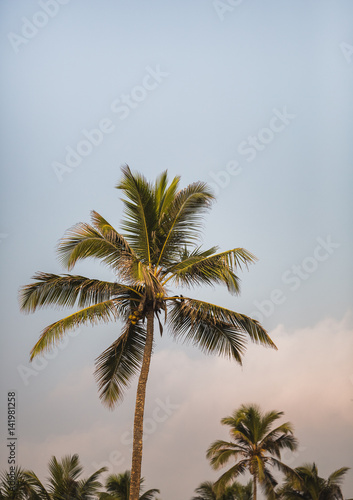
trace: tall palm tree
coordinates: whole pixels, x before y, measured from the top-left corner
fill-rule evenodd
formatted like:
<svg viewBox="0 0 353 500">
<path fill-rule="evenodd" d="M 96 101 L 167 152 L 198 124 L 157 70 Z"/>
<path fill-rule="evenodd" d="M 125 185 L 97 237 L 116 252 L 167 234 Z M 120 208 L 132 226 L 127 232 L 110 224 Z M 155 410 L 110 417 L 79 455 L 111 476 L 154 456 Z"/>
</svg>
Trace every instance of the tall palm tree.
<svg viewBox="0 0 353 500">
<path fill-rule="evenodd" d="M 47 486 L 42 483 L 33 471 L 25 471 L 25 475 L 28 483 L 33 491 L 37 494 L 37 498 L 43 500 L 70 500 L 74 499 L 83 500 L 94 500 L 99 490 L 102 485 L 98 480 L 100 474 L 106 471 L 106 468 L 102 468 L 93 473 L 88 479 L 80 479 L 83 469 L 80 463 L 79 456 L 76 454 L 63 457 L 59 462 L 54 455 L 49 462 L 48 467 L 50 475 Z"/>
<path fill-rule="evenodd" d="M 294 469 L 296 476 L 291 475 L 287 477 L 283 485 L 278 491 L 279 498 L 286 500 L 344 500 L 340 486 L 344 476 L 349 469 L 348 467 L 343 467 L 335 471 L 326 479 L 319 477 L 317 465 L 314 463 L 307 463 Z"/>
<path fill-rule="evenodd" d="M 102 500 L 129 500 L 129 495 L 131 480 L 131 476 L 130 471 L 126 471 L 118 475 L 114 474 L 109 475 L 105 483 L 106 492 L 101 493 L 99 499 Z M 156 495 L 161 492 L 157 489 L 151 489 L 143 493 L 140 497 L 139 495 L 139 500 L 154 500 L 156 497 Z M 144 478 L 141 478 L 140 483 L 140 494 L 144 482 Z"/>
<path fill-rule="evenodd" d="M 204 481 L 195 491 L 198 495 L 193 497 L 191 500 L 253 500 L 253 495 L 252 491 L 253 485 L 250 480 L 245 486 L 236 481 L 232 484 L 224 488 L 223 492 L 219 494 L 216 494 L 213 482 L 208 481 Z"/>
<path fill-rule="evenodd" d="M 293 434 L 292 426 L 288 421 L 272 429 L 274 422 L 282 416 L 284 412 L 271 411 L 263 414 L 258 406 L 253 405 L 243 405 L 230 416 L 221 419 L 222 424 L 230 426 L 230 434 L 233 442 L 218 440 L 211 444 L 207 452 L 207 456 L 213 468 L 218 469 L 233 459 L 236 463 L 218 479 L 215 484 L 216 491 L 221 491 L 228 483 L 239 475 L 249 471 L 253 478 L 253 500 L 257 499 L 257 484 L 259 483 L 268 498 L 274 498 L 274 488 L 277 483 L 268 466 L 277 467 L 280 471 L 290 474 L 291 469 L 280 461 L 281 451 L 287 449 L 294 451 L 297 447 L 297 441 Z"/>
<path fill-rule="evenodd" d="M 140 173 L 133 174 L 127 165 L 122 170 L 122 180 L 116 187 L 124 193 L 125 218 L 122 224 L 124 234 L 117 232 L 98 212 L 92 211 L 92 224 L 79 223 L 68 231 L 59 244 L 58 251 L 62 262 L 70 271 L 81 259 L 96 258 L 113 269 L 114 281 L 107 282 L 70 274 L 60 275 L 39 272 L 33 278 L 37 281 L 22 288 L 20 298 L 22 311 L 31 312 L 48 305 L 65 307 L 77 305 L 81 309 L 45 328 L 31 352 L 31 359 L 56 345 L 68 330 L 84 324 L 93 324 L 121 319 L 123 323 L 121 334 L 96 360 L 96 376 L 102 401 L 111 409 L 119 399 L 135 374 L 139 373 L 135 410 L 130 499 L 138 500 L 141 473 L 143 424 L 146 387 L 154 339 L 154 320 L 158 320 L 161 335 L 163 328 L 159 315 L 163 312 L 173 337 L 198 345 L 203 352 L 227 356 L 241 363 L 247 338 L 267 346 L 276 347 L 267 333 L 256 320 L 217 305 L 173 293 L 168 286 L 212 285 L 217 284 L 225 285 L 231 293 L 239 293 L 239 280 L 235 272 L 256 260 L 251 253 L 241 248 L 218 252 L 216 246 L 203 251 L 197 244 L 202 219 L 214 198 L 205 183 L 196 182 L 179 191 L 179 177 L 175 177 L 168 186 L 167 172 L 163 172 L 154 183 L 149 183 Z"/>
</svg>

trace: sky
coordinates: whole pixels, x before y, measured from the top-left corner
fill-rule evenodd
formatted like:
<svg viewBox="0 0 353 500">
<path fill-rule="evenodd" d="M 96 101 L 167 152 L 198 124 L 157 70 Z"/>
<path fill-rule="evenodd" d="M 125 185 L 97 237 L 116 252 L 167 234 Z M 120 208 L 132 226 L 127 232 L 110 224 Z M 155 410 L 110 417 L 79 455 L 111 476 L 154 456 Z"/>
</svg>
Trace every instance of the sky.
<svg viewBox="0 0 353 500">
<path fill-rule="evenodd" d="M 136 383 L 132 384 L 123 402 L 111 412 L 101 405 L 93 375 L 95 358 L 119 335 L 121 323 L 83 328 L 70 334 L 54 352 L 29 363 L 29 353 L 43 328 L 69 312 L 47 309 L 28 316 L 19 311 L 18 292 L 37 271 L 64 273 L 54 249 L 66 230 L 78 222 L 89 222 L 91 209 L 97 211 L 119 230 L 124 208 L 116 188 L 124 164 L 152 180 L 166 169 L 170 179 L 180 174 L 182 187 L 201 179 L 211 185 L 218 199 L 205 219 L 200 244 L 206 248 L 217 244 L 221 251 L 240 246 L 257 255 L 257 263 L 241 273 L 242 294 L 234 298 L 224 288 L 205 288 L 187 292 L 191 295 L 239 311 L 260 321 L 278 347 L 278 352 L 249 344 L 242 366 L 221 358 L 206 356 L 193 346 L 180 344 L 158 334 L 147 389 L 143 470 L 146 487 L 161 489 L 161 499 L 178 500 L 191 498 L 201 481 L 215 480 L 221 472 L 212 470 L 204 455 L 213 440 L 229 437 L 220 420 L 245 403 L 256 403 L 265 411 L 284 411 L 283 421 L 292 421 L 300 446 L 295 453 L 284 453 L 283 460 L 292 467 L 315 461 L 323 478 L 343 465 L 353 467 L 353 350 L 351 190 L 352 184 L 353 57 L 352 4 L 351 0 L 201 0 L 187 2 L 100 0 L 4 0 L 0 5 L 1 103 L 1 212 L 0 229 L 1 281 L 1 390 L 0 469 L 7 468 L 9 455 L 7 416 L 9 391 L 16 393 L 16 464 L 34 470 L 44 481 L 50 457 L 78 453 L 87 475 L 104 465 L 117 474 L 130 468 L 132 424 Z M 111 280 L 109 270 L 92 261 L 78 264 L 74 273 Z M 342 487 L 346 499 L 353 496 L 353 473 L 350 469 Z"/>
</svg>

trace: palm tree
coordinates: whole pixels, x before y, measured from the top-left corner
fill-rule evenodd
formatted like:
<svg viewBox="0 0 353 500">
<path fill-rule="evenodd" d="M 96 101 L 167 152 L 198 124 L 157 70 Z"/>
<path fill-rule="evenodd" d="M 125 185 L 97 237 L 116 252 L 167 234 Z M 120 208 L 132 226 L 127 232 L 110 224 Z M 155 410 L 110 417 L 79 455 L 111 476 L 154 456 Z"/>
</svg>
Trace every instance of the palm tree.
<svg viewBox="0 0 353 500">
<path fill-rule="evenodd" d="M 129 500 L 129 495 L 131 480 L 131 476 L 130 471 L 126 471 L 120 475 L 112 474 L 108 477 L 105 484 L 106 492 L 101 493 L 99 499 L 102 500 Z M 153 500 L 156 498 L 156 494 L 161 492 L 157 489 L 151 489 L 143 493 L 139 498 L 139 500 Z M 140 491 L 144 481 L 144 478 L 141 478 L 140 483 Z"/>
<path fill-rule="evenodd" d="M 48 485 L 44 485 L 33 471 L 26 471 L 25 474 L 27 481 L 33 491 L 37 494 L 37 498 L 43 500 L 70 500 L 74 499 L 83 500 L 91 500 L 95 499 L 100 487 L 102 486 L 98 479 L 99 475 L 106 471 L 106 468 L 102 468 L 93 473 L 88 479 L 80 479 L 83 469 L 80 463 L 79 456 L 75 454 L 72 456 L 69 455 L 64 457 L 59 462 L 54 455 L 49 462 L 48 467 L 50 475 Z"/>
<path fill-rule="evenodd" d="M 236 481 L 229 486 L 225 487 L 223 492 L 217 495 L 215 491 L 214 483 L 207 481 L 202 483 L 195 491 L 198 495 L 193 497 L 192 500 L 253 500 L 252 486 L 253 486 L 250 480 L 245 486 Z"/>
<path fill-rule="evenodd" d="M 292 426 L 288 421 L 272 429 L 272 424 L 282 416 L 284 412 L 271 411 L 263 414 L 257 405 L 242 405 L 238 410 L 234 411 L 232 415 L 221 420 L 222 424 L 230 426 L 230 434 L 234 442 L 218 440 L 211 444 L 207 452 L 207 456 L 213 468 L 217 469 L 225 465 L 231 458 L 237 462 L 216 481 L 215 488 L 218 493 L 235 477 L 248 471 L 253 476 L 253 500 L 257 499 L 257 484 L 259 483 L 268 498 L 274 498 L 274 488 L 277 483 L 270 471 L 269 466 L 274 466 L 283 472 L 290 474 L 291 469 L 279 460 L 282 449 L 296 450 L 297 441 L 293 434 Z"/>
<path fill-rule="evenodd" d="M 239 280 L 235 271 L 255 261 L 255 256 L 241 247 L 219 253 L 215 247 L 202 251 L 197 244 L 202 217 L 209 208 L 214 198 L 205 183 L 196 182 L 178 191 L 180 178 L 176 176 L 168 186 L 167 172 L 163 172 L 153 185 L 140 174 L 133 174 L 127 166 L 122 169 L 122 180 L 116 187 L 124 193 L 125 219 L 122 224 L 124 235 L 118 232 L 97 212 L 92 211 L 92 224 L 79 223 L 68 231 L 59 244 L 58 251 L 62 262 L 70 271 L 80 259 L 96 258 L 113 269 L 114 281 L 107 282 L 70 274 L 60 275 L 38 272 L 33 278 L 37 281 L 22 288 L 20 296 L 21 309 L 28 313 L 48 305 L 65 307 L 77 305 L 81 309 L 45 328 L 31 352 L 31 359 L 56 345 L 68 330 L 84 324 L 123 320 L 121 335 L 97 358 L 95 373 L 102 401 L 111 409 L 122 396 L 133 376 L 139 372 L 135 411 L 130 496 L 131 500 L 138 500 L 141 473 L 143 424 L 146 387 L 154 339 L 154 322 L 157 318 L 161 335 L 163 330 L 159 315 L 163 312 L 173 337 L 198 345 L 203 352 L 227 356 L 241 363 L 247 339 L 275 348 L 274 344 L 263 328 L 256 320 L 217 305 L 172 293 L 168 286 L 172 284 L 183 286 L 224 284 L 231 293 L 239 293 Z"/>
<path fill-rule="evenodd" d="M 288 476 L 283 485 L 278 491 L 279 498 L 286 500 L 343 500 L 343 496 L 340 487 L 343 477 L 349 469 L 348 467 L 343 467 L 335 471 L 326 480 L 318 476 L 318 469 L 315 463 L 307 463 L 294 469 L 296 476 Z"/>
<path fill-rule="evenodd" d="M 0 500 L 37 500 L 38 498 L 28 482 L 24 470 L 20 467 L 16 466 L 12 471 L 3 471 L 0 476 Z"/>
</svg>

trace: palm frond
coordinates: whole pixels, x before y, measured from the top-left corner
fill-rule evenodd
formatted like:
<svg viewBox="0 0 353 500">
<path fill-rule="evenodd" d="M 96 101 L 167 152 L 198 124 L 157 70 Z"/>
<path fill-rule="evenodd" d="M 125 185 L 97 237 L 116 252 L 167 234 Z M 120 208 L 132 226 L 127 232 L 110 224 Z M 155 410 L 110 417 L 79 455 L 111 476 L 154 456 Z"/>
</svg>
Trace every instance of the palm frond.
<svg viewBox="0 0 353 500">
<path fill-rule="evenodd" d="M 224 491 L 227 486 L 233 480 L 240 475 L 246 472 L 247 466 L 247 461 L 244 460 L 239 462 L 233 466 L 220 476 L 214 484 L 213 487 L 217 495 L 221 495 Z"/>
<path fill-rule="evenodd" d="M 274 457 L 268 457 L 267 460 L 268 463 L 275 467 L 289 478 L 294 478 L 298 479 L 298 473 L 297 469 L 293 469 L 278 459 Z"/>
<path fill-rule="evenodd" d="M 29 485 L 32 491 L 34 491 L 38 497 L 42 500 L 51 500 L 51 497 L 49 493 L 45 487 L 34 472 L 30 470 L 25 470 L 24 474 Z"/>
<path fill-rule="evenodd" d="M 178 258 L 180 247 L 194 246 L 200 235 L 201 222 L 205 212 L 209 209 L 214 197 L 206 183 L 200 182 L 195 182 L 177 193 L 174 198 L 173 203 L 171 203 L 161 226 L 164 236 L 163 246 L 161 246 L 157 264 L 166 267 L 170 266 Z"/>
<path fill-rule="evenodd" d="M 105 219 L 96 211 L 92 210 L 91 213 L 91 220 L 93 225 L 99 232 L 105 240 L 113 244 L 117 248 L 124 252 L 131 253 L 133 252 L 128 242 L 123 235 L 122 235 Z"/>
<path fill-rule="evenodd" d="M 93 211 L 91 215 L 94 226 L 86 223 L 78 223 L 68 230 L 59 242 L 57 249 L 60 260 L 64 266 L 70 270 L 73 268 L 77 261 L 88 258 L 95 258 L 99 259 L 105 264 L 115 269 L 117 269 L 121 260 L 126 254 L 131 255 L 132 251 L 126 239 L 120 234 L 96 212 Z"/>
<path fill-rule="evenodd" d="M 168 180 L 167 171 L 164 171 L 157 179 L 155 184 L 154 191 L 156 203 L 158 214 L 158 226 L 163 225 L 167 216 L 169 209 L 174 201 L 176 195 L 180 180 L 180 176 L 175 176 L 168 187 Z"/>
<path fill-rule="evenodd" d="M 245 334 L 230 323 L 215 317 L 211 311 L 207 311 L 204 307 L 202 309 L 198 308 L 194 300 L 193 303 L 185 300 L 180 301 L 174 301 L 169 312 L 168 321 L 171 333 L 176 340 L 180 340 L 186 343 L 191 343 L 201 349 L 201 351 L 207 354 L 215 354 L 234 359 L 241 364 L 246 344 L 246 338 Z"/>
<path fill-rule="evenodd" d="M 200 347 L 203 352 L 210 353 L 215 353 L 236 359 L 241 364 L 241 358 L 245 350 L 246 341 L 248 336 L 252 341 L 275 348 L 275 345 L 270 338 L 267 333 L 258 322 L 242 314 L 202 301 L 185 297 L 180 297 L 179 299 L 173 298 L 169 320 L 169 324 L 176 339 L 180 338 L 187 342 L 192 342 Z"/>
<path fill-rule="evenodd" d="M 257 409 L 257 417 L 259 421 L 260 434 L 261 433 L 264 437 L 267 433 L 271 434 L 276 432 L 276 429 L 271 430 L 272 424 L 277 420 L 282 417 L 284 413 L 282 411 L 278 411 L 274 410 L 263 413 L 261 412 L 259 407 L 256 405 L 252 405 L 252 407 Z M 281 424 L 284 426 L 287 424 Z"/>
<path fill-rule="evenodd" d="M 261 471 L 261 476 L 259 476 L 259 484 L 265 495 L 266 499 L 271 500 L 275 500 L 276 495 L 275 491 L 275 487 L 276 487 L 278 483 L 277 481 L 269 470 L 265 466 Z M 259 466 L 261 461 L 262 460 L 258 460 Z"/>
<path fill-rule="evenodd" d="M 293 436 L 292 431 L 288 431 L 285 429 L 282 434 L 276 437 L 271 437 L 267 436 L 262 442 L 262 446 L 278 458 L 280 458 L 282 450 L 287 449 L 291 451 L 295 451 L 298 446 L 298 440 Z"/>
<path fill-rule="evenodd" d="M 87 500 L 90 499 L 97 499 L 96 494 L 98 490 L 102 485 L 100 481 L 98 480 L 100 475 L 108 470 L 107 467 L 102 467 L 86 479 L 78 480 L 78 488 L 79 498 Z"/>
<path fill-rule="evenodd" d="M 181 261 L 166 270 L 165 275 L 168 276 L 165 281 L 173 280 L 175 284 L 181 286 L 204 285 L 210 285 L 221 284 L 226 285 L 230 293 L 240 293 L 239 279 L 234 271 L 235 267 L 241 267 L 236 261 L 245 258 L 245 264 L 250 263 L 250 253 L 242 249 L 235 249 L 215 254 L 217 247 L 201 252 L 198 248 L 183 257 Z"/>
<path fill-rule="evenodd" d="M 158 489 L 149 489 L 149 490 L 143 493 L 139 498 L 139 500 L 154 500 L 156 495 L 156 494 L 160 494 L 160 490 Z"/>
<path fill-rule="evenodd" d="M 201 483 L 199 487 L 195 489 L 195 493 L 199 494 L 197 495 L 199 496 L 195 496 L 190 500 L 216 500 L 216 495 L 213 488 L 213 483 L 210 481 L 206 481 L 202 483 Z"/>
<path fill-rule="evenodd" d="M 128 387 L 133 376 L 137 374 L 141 366 L 146 338 L 145 329 L 139 324 L 133 325 L 128 322 L 121 336 L 96 359 L 96 364 L 95 375 L 99 390 L 101 401 L 111 409 L 124 395 L 124 390 Z"/>
<path fill-rule="evenodd" d="M 133 296 L 138 299 L 141 294 L 137 287 L 131 287 L 121 284 L 92 279 L 76 275 L 57 275 L 49 273 L 36 273 L 32 279 L 39 280 L 34 283 L 24 286 L 20 291 L 20 306 L 23 311 L 31 313 L 38 309 L 49 305 L 63 307 L 84 307 L 111 299 L 117 296 L 129 298 Z"/>
<path fill-rule="evenodd" d="M 236 459 L 238 455 L 244 453 L 244 449 L 237 444 L 230 442 L 222 440 L 217 440 L 211 444 L 206 453 L 206 458 L 210 459 L 211 466 L 215 469 L 222 467 L 231 457 Z"/>
<path fill-rule="evenodd" d="M 117 299 L 114 299 L 99 303 L 80 310 L 50 325 L 43 330 L 39 339 L 31 351 L 31 360 L 36 356 L 44 352 L 49 350 L 57 344 L 63 337 L 68 330 L 73 329 L 85 324 L 95 325 L 101 322 L 108 322 L 114 319 L 118 319 L 125 311 L 122 310 L 122 306 Z"/>
<path fill-rule="evenodd" d="M 341 467 L 329 475 L 328 479 L 327 481 L 329 485 L 339 485 L 342 483 L 344 475 L 351 469 L 348 467 Z"/>
<path fill-rule="evenodd" d="M 125 206 L 124 211 L 125 217 L 121 227 L 127 234 L 132 247 L 142 261 L 148 265 L 151 264 L 151 238 L 152 234 L 155 229 L 157 221 L 156 207 L 154 194 L 152 185 L 139 173 L 133 174 L 128 166 L 122 167 L 123 178 L 115 188 L 121 189 L 126 197 L 123 200 Z"/>
<path fill-rule="evenodd" d="M 203 284 L 209 285 L 220 284 L 225 284 L 230 293 L 240 293 L 239 280 L 235 273 L 236 268 L 240 269 L 257 260 L 251 253 L 244 249 L 240 248 L 233 249 L 225 252 L 215 253 L 217 246 L 205 251 L 200 252 L 198 248 L 181 260 L 181 261 L 167 269 L 165 274 L 171 273 L 167 280 L 171 279 L 178 285 L 189 286 Z"/>
</svg>

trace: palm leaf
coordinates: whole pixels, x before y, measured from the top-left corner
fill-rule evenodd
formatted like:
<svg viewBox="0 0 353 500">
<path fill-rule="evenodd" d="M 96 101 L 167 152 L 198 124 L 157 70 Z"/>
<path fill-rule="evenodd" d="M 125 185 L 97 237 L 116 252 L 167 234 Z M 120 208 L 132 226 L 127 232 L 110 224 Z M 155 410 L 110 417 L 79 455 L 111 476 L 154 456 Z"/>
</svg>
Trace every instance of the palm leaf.
<svg viewBox="0 0 353 500">
<path fill-rule="evenodd" d="M 88 323 L 95 325 L 100 322 L 107 322 L 120 317 L 125 311 L 121 310 L 122 306 L 117 299 L 114 299 L 99 303 L 86 308 L 72 314 L 50 325 L 43 330 L 39 339 L 31 351 L 31 360 L 41 353 L 49 350 L 59 342 L 67 331 Z"/>
<path fill-rule="evenodd" d="M 265 494 L 266 499 L 270 500 L 274 500 L 276 496 L 275 489 L 278 483 L 277 481 L 271 473 L 266 467 L 264 467 L 260 469 L 261 471 L 261 475 L 259 475 L 259 483 L 262 489 Z M 260 466 L 264 464 L 260 465 L 261 461 L 258 456 L 258 462 Z"/>
<path fill-rule="evenodd" d="M 153 500 L 155 499 L 155 495 L 160 493 L 160 490 L 158 489 L 150 489 L 142 494 L 139 498 L 139 500 Z"/>
<path fill-rule="evenodd" d="M 123 200 L 125 206 L 124 211 L 125 217 L 121 227 L 127 234 L 133 248 L 140 259 L 148 265 L 151 263 L 151 236 L 156 226 L 156 214 L 155 199 L 152 186 L 147 181 L 141 174 L 133 174 L 127 165 L 122 168 L 123 176 L 122 181 L 115 187 L 122 190 L 127 198 Z"/>
<path fill-rule="evenodd" d="M 116 269 L 118 268 L 120 261 L 124 258 L 125 254 L 131 254 L 132 250 L 124 237 L 117 232 L 96 212 L 92 212 L 92 220 L 96 228 L 86 223 L 78 223 L 66 232 L 64 236 L 60 241 L 57 248 L 60 260 L 64 266 L 70 270 L 73 268 L 77 261 L 88 258 L 97 258 L 107 265 Z"/>
<path fill-rule="evenodd" d="M 216 500 L 216 495 L 213 488 L 213 483 L 209 481 L 204 481 L 206 482 L 201 483 L 199 487 L 195 489 L 195 491 L 198 495 L 199 496 L 195 496 L 190 500 Z"/>
<path fill-rule="evenodd" d="M 215 353 L 236 359 L 241 364 L 241 357 L 245 350 L 247 335 L 252 341 L 275 348 L 275 345 L 260 324 L 256 321 L 246 316 L 210 303 L 184 297 L 178 299 L 174 298 L 172 303 L 169 323 L 173 334 L 176 339 L 181 338 L 187 342 L 192 342 L 200 347 L 203 352 L 210 353 Z"/>
<path fill-rule="evenodd" d="M 349 467 L 340 467 L 342 468 L 338 469 L 329 475 L 328 480 L 327 480 L 329 485 L 338 485 L 342 483 L 343 477 L 350 469 Z"/>
<path fill-rule="evenodd" d="M 37 476 L 34 472 L 30 470 L 25 470 L 24 474 L 29 485 L 31 489 L 35 492 L 38 497 L 39 498 L 43 500 L 51 500 L 51 497 L 44 485 L 41 482 Z"/>
<path fill-rule="evenodd" d="M 184 301 L 180 302 L 176 301 L 172 304 L 168 318 L 171 332 L 176 340 L 181 340 L 186 343 L 191 343 L 198 346 L 203 353 L 220 355 L 234 359 L 241 364 L 242 356 L 245 351 L 246 339 L 245 335 L 231 324 L 224 322 L 210 314 L 206 315 L 205 310 L 201 311 L 196 308 L 194 303 L 192 306 Z"/>
<path fill-rule="evenodd" d="M 188 286 L 202 284 L 214 285 L 218 283 L 225 284 L 231 293 L 239 293 L 239 279 L 234 272 L 235 268 L 241 269 L 242 265 L 246 266 L 256 260 L 252 254 L 244 249 L 239 248 L 215 254 L 217 246 L 202 252 L 197 249 L 176 264 L 167 269 L 166 273 L 173 274 L 167 280 L 172 279 L 178 285 L 184 285 Z"/>
<path fill-rule="evenodd" d="M 205 212 L 210 208 L 211 202 L 214 198 L 211 192 L 205 183 L 201 182 L 197 182 L 190 185 L 177 193 L 165 216 L 161 229 L 165 233 L 163 245 L 161 247 L 157 265 L 161 265 L 167 267 L 174 263 L 178 258 L 180 247 L 189 246 L 193 246 L 200 236 L 201 221 Z"/>
<path fill-rule="evenodd" d="M 242 460 L 233 466 L 220 476 L 214 484 L 213 486 L 217 496 L 223 493 L 227 485 L 239 475 L 245 473 L 247 468 L 248 462 L 247 460 Z"/>
<path fill-rule="evenodd" d="M 22 288 L 20 292 L 20 306 L 23 311 L 32 313 L 39 308 L 51 305 L 62 307 L 73 307 L 77 303 L 77 307 L 84 307 L 111 299 L 117 296 L 129 298 L 133 295 L 137 300 L 141 294 L 138 289 L 121 284 L 86 278 L 86 277 L 74 275 L 58 275 L 47 273 L 37 273 L 32 277 L 38 281 Z"/>
<path fill-rule="evenodd" d="M 146 338 L 145 329 L 138 324 L 134 325 L 128 323 L 125 327 L 122 335 L 107 349 L 96 359 L 96 363 L 95 376 L 97 381 L 102 402 L 110 408 L 113 408 L 115 402 L 122 399 L 125 388 L 129 386 L 132 377 L 137 374 L 141 366 Z"/>
<path fill-rule="evenodd" d="M 86 479 L 78 480 L 78 487 L 79 497 L 82 499 L 92 499 L 96 498 L 97 491 L 102 485 L 98 479 L 100 475 L 108 470 L 107 467 L 102 467 Z"/>
<path fill-rule="evenodd" d="M 158 226 L 162 225 L 165 221 L 169 209 L 172 205 L 174 201 L 180 180 L 180 176 L 175 176 L 168 187 L 168 180 L 167 171 L 164 171 L 157 179 L 155 185 L 154 191 L 155 195 L 156 205 L 158 213 Z"/>
<path fill-rule="evenodd" d="M 244 454 L 244 449 L 240 446 L 234 443 L 221 440 L 218 440 L 211 444 L 211 445 L 207 451 L 206 456 L 210 461 L 211 466 L 215 469 L 219 468 L 226 464 L 230 458 L 236 459 L 239 454 Z"/>
</svg>

